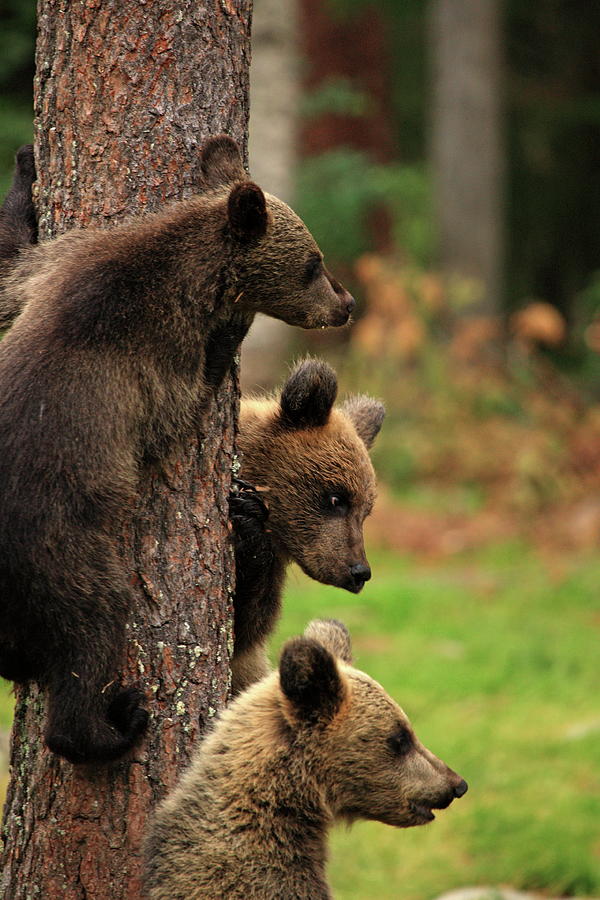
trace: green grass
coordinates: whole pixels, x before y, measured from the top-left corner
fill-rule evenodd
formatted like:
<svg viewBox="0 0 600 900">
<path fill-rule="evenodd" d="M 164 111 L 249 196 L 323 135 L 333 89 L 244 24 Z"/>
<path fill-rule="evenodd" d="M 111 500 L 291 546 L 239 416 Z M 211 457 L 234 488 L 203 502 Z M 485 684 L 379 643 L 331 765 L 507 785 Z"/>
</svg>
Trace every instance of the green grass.
<svg viewBox="0 0 600 900">
<path fill-rule="evenodd" d="M 469 781 L 470 792 L 428 827 L 401 831 L 376 823 L 359 823 L 350 830 L 339 828 L 332 835 L 330 874 L 337 900 L 425 900 L 453 887 L 478 884 L 504 884 L 556 894 L 600 895 L 600 608 L 597 600 L 598 558 L 570 562 L 556 575 L 523 547 L 514 545 L 431 568 L 384 554 L 370 555 L 375 577 L 359 597 L 313 583 L 297 572 L 290 580 L 282 622 L 273 647 L 302 630 L 309 618 L 324 615 L 343 619 L 352 631 L 356 664 L 381 682 L 408 713 L 421 740 Z"/>
<path fill-rule="evenodd" d="M 598 558 L 552 561 L 551 567 L 516 543 L 432 567 L 387 554 L 370 554 L 375 577 L 358 597 L 311 582 L 295 570 L 289 579 L 284 614 L 273 643 L 274 655 L 287 637 L 301 632 L 310 618 L 329 615 L 342 619 L 352 631 L 356 664 L 380 681 L 408 713 L 421 740 L 469 781 L 470 791 L 427 827 L 401 831 L 376 823 L 357 823 L 352 829 L 338 828 L 332 834 L 330 876 L 337 900 L 423 900 L 462 885 L 501 884 L 553 894 L 600 895 L 600 605 L 598 601 Z M 0 726 L 7 728 L 12 704 L 7 689 L 0 694 Z"/>
<path fill-rule="evenodd" d="M 14 699 L 12 693 L 12 684 L 0 679 L 0 729 L 6 731 L 11 728 L 14 703 Z"/>
</svg>

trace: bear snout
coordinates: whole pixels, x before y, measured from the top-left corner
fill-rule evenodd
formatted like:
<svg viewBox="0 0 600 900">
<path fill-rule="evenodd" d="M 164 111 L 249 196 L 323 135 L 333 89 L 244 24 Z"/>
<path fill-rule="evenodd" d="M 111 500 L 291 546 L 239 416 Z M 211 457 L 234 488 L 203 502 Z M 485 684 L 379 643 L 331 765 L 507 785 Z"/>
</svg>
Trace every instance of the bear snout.
<svg viewBox="0 0 600 900">
<path fill-rule="evenodd" d="M 337 282 L 332 283 L 334 299 L 336 301 L 336 305 L 333 309 L 330 316 L 330 324 L 333 326 L 338 326 L 346 324 L 355 308 L 356 302 L 353 296 Z"/>
<path fill-rule="evenodd" d="M 459 798 L 463 796 L 467 792 L 468 788 L 468 784 L 465 780 L 461 778 L 459 782 L 454 787 L 454 797 Z"/>
<path fill-rule="evenodd" d="M 354 309 L 355 303 L 354 299 L 351 296 L 349 301 L 342 303 L 340 308 L 332 313 L 330 320 L 330 325 L 336 327 L 346 324 L 349 320 L 352 310 Z"/>
<path fill-rule="evenodd" d="M 432 804 L 432 808 L 439 809 L 445 809 L 452 803 L 454 799 L 462 797 L 468 791 L 468 785 L 466 781 L 458 776 L 457 779 L 450 787 L 450 789 L 440 796 L 436 802 Z"/>
<path fill-rule="evenodd" d="M 371 571 L 369 566 L 364 564 L 357 564 L 350 567 L 350 574 L 353 580 L 356 592 L 360 591 L 366 581 L 370 580 L 371 576 Z"/>
<path fill-rule="evenodd" d="M 328 579 L 326 583 L 330 583 L 347 590 L 352 593 L 359 593 L 364 586 L 365 582 L 371 578 L 371 570 L 368 564 L 361 563 L 357 563 L 351 565 L 336 577 Z"/>
<path fill-rule="evenodd" d="M 344 289 L 341 295 L 341 318 L 344 323 L 348 321 L 356 305 L 356 302 L 354 298 L 349 292 Z"/>
</svg>

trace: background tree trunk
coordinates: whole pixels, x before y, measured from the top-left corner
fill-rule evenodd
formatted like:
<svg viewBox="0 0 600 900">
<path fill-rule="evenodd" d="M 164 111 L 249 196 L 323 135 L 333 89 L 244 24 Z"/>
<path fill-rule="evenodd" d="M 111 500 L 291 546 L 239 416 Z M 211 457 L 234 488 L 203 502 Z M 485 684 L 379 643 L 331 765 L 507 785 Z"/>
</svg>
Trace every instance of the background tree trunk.
<svg viewBox="0 0 600 900">
<path fill-rule="evenodd" d="M 305 91 L 312 95 L 328 84 L 341 82 L 367 99 L 366 107 L 358 114 L 331 110 L 304 119 L 301 131 L 301 148 L 304 156 L 316 155 L 341 146 L 363 150 L 376 162 L 387 163 L 394 157 L 394 139 L 390 114 L 391 86 L 391 64 L 388 37 L 390 25 L 383 4 L 376 2 L 365 4 L 349 4 L 343 13 L 332 4 L 316 0 L 300 0 L 300 24 L 301 46 L 305 62 L 303 70 Z"/>
<path fill-rule="evenodd" d="M 297 0 L 253 0 L 252 36 L 253 62 L 250 79 L 250 99 L 252 114 L 249 130 L 249 157 L 252 176 L 263 188 L 288 203 L 293 203 L 294 179 L 297 150 L 297 123 L 300 88 L 298 71 L 297 22 Z M 244 342 L 242 353 L 241 382 L 243 390 L 256 391 L 257 386 L 270 389 L 281 381 L 281 370 L 292 333 L 291 327 L 284 322 L 258 314 Z"/>
<path fill-rule="evenodd" d="M 131 524 L 123 535 L 122 550 L 136 596 L 129 623 L 129 644 L 123 679 L 142 683 L 152 716 L 147 737 L 128 759 L 108 766 L 75 767 L 49 753 L 43 745 L 44 697 L 35 687 L 19 688 L 12 742 L 11 777 L 5 810 L 2 888 L 5 900 L 41 897 L 45 900 L 131 900 L 140 896 L 140 842 L 149 813 L 187 763 L 193 746 L 207 721 L 225 701 L 228 691 L 233 563 L 228 537 L 228 494 L 232 472 L 237 385 L 235 376 L 227 379 L 207 418 L 207 425 L 163 471 L 144 474 Z M 127 4 L 113 0 L 40 0 L 35 91 L 35 126 L 41 232 L 44 238 L 79 224 L 102 224 L 192 193 L 198 182 L 198 150 L 206 136 L 225 131 L 246 145 L 251 0 L 216 0 Z"/>
<path fill-rule="evenodd" d="M 467 311 L 495 315 L 501 310 L 503 244 L 501 106 L 501 36 L 500 5 L 498 0 L 430 0 L 429 39 L 432 75 L 431 140 L 430 154 L 434 184 L 435 217 L 441 266 L 447 272 L 478 280 L 482 286 L 479 308 Z"/>
</svg>

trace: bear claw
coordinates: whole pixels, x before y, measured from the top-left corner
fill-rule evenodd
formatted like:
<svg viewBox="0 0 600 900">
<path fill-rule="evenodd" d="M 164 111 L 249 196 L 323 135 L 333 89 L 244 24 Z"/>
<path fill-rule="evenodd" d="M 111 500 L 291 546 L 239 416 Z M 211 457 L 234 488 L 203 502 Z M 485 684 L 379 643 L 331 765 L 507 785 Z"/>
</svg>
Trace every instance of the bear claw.
<svg viewBox="0 0 600 900">
<path fill-rule="evenodd" d="M 230 492 L 229 501 L 230 516 L 232 520 L 249 519 L 254 519 L 263 524 L 268 519 L 269 513 L 268 507 L 255 487 L 241 479 L 234 479 L 234 489 Z"/>
</svg>

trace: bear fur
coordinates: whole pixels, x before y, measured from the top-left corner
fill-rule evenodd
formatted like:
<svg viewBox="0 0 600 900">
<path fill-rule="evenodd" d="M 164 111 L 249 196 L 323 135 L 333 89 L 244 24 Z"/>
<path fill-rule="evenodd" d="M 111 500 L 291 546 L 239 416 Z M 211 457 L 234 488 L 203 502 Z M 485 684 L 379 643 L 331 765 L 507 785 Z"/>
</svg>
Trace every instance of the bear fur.
<svg viewBox="0 0 600 900">
<path fill-rule="evenodd" d="M 1 308 L 20 311 L 0 345 L 0 675 L 14 681 L 36 680 L 47 689 L 48 705 L 45 738 L 50 749 L 74 762 L 113 760 L 130 748 L 148 722 L 139 692 L 116 682 L 130 597 L 127 575 L 117 552 L 117 539 L 134 497 L 141 466 L 162 459 L 200 425 L 210 397 L 223 378 L 256 312 L 263 312 L 304 328 L 346 323 L 353 305 L 352 297 L 326 273 L 316 241 L 291 209 L 247 179 L 235 141 L 222 135 L 207 142 L 200 157 L 205 189 L 200 195 L 110 229 L 75 230 L 47 243 L 17 250 L 2 283 Z M 0 214 L 3 235 L 10 233 L 11 216 L 23 213 L 22 200 L 36 171 L 18 161 L 17 178 Z M 15 223 L 16 243 L 24 236 Z"/>
<path fill-rule="evenodd" d="M 308 358 L 293 369 L 278 396 L 242 399 L 238 445 L 242 455 L 241 478 L 259 488 L 259 497 L 244 488 L 231 501 L 236 556 L 235 639 L 231 678 L 234 694 L 267 673 L 265 642 L 278 617 L 287 565 L 294 560 L 311 578 L 357 593 L 372 574 L 364 550 L 363 522 L 372 510 L 376 488 L 375 475 L 368 452 L 383 422 L 384 408 L 380 402 L 365 396 L 352 397 L 336 408 L 337 378 L 332 368 L 323 361 Z M 264 498 L 268 507 L 268 518 L 260 499 Z"/>
<path fill-rule="evenodd" d="M 245 691 L 220 716 L 212 733 L 201 743 L 189 770 L 159 807 L 150 825 L 145 845 L 145 878 L 148 900 L 196 900 L 221 898 L 247 900 L 326 900 L 331 897 L 325 874 L 327 831 L 338 820 L 372 819 L 401 828 L 425 824 L 435 818 L 431 810 L 444 808 L 467 791 L 467 783 L 420 743 L 403 711 L 372 678 L 351 666 L 349 635 L 340 622 L 313 621 L 303 637 L 290 640 L 283 649 L 279 669 Z"/>
</svg>

